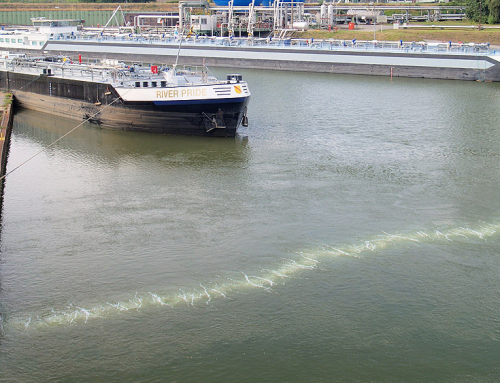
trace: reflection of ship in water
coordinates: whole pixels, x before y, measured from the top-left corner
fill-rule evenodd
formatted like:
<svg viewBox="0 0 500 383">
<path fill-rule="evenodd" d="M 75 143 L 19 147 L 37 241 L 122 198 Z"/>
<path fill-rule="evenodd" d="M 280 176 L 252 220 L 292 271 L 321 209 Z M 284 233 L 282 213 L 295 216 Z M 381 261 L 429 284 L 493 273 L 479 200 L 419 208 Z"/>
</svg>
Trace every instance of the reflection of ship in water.
<svg viewBox="0 0 500 383">
<path fill-rule="evenodd" d="M 124 160 L 140 161 L 146 159 L 154 161 L 159 161 L 170 166 L 182 166 L 211 167 L 229 163 L 247 162 L 247 137 L 239 137 L 235 140 L 214 140 L 201 137 L 195 137 L 168 135 L 151 135 L 134 132 L 128 132 L 100 129 L 89 123 L 85 123 L 48 150 L 51 151 L 60 150 L 67 153 L 70 158 L 82 158 L 86 161 L 115 165 Z M 15 114 L 13 129 L 13 136 L 33 142 L 43 148 L 47 147 L 76 126 L 75 121 L 26 109 L 21 109 Z M 10 163 L 11 167 L 18 164 Z"/>
</svg>

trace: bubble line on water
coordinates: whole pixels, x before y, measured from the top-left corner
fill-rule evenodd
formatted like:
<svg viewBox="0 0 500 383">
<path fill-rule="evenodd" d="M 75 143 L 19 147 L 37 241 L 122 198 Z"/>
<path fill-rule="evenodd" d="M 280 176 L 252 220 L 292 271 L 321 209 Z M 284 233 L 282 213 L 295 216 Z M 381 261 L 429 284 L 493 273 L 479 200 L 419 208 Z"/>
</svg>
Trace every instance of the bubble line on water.
<svg viewBox="0 0 500 383">
<path fill-rule="evenodd" d="M 42 315 L 27 314 L 23 317 L 18 317 L 7 320 L 0 315 L 0 334 L 4 333 L 7 327 L 11 325 L 26 331 L 33 328 L 41 328 L 57 325 L 70 325 L 83 324 L 95 319 L 109 317 L 131 311 L 138 311 L 143 308 L 155 307 L 165 307 L 171 309 L 182 304 L 189 306 L 194 306 L 200 303 L 208 305 L 217 298 L 229 299 L 231 293 L 241 293 L 248 290 L 259 289 L 269 291 L 277 285 L 284 284 L 285 280 L 306 271 L 317 269 L 322 259 L 337 257 L 345 257 L 360 259 L 363 253 L 374 253 L 399 244 L 426 243 L 432 243 L 436 241 L 460 241 L 479 239 L 483 241 L 497 233 L 500 229 L 500 223 L 484 223 L 471 227 L 457 227 L 436 229 L 405 234 L 397 233 L 392 234 L 384 232 L 372 238 L 354 243 L 341 246 L 322 245 L 315 249 L 295 253 L 296 258 L 286 258 L 276 269 L 262 268 L 260 275 L 250 275 L 240 270 L 242 279 L 227 278 L 225 282 L 214 282 L 198 285 L 202 289 L 195 288 L 187 292 L 180 288 L 177 293 L 168 293 L 148 292 L 144 294 L 136 293 L 134 297 L 129 299 L 115 302 L 107 302 L 88 308 L 71 304 L 62 310 L 51 309 L 49 313 Z"/>
</svg>

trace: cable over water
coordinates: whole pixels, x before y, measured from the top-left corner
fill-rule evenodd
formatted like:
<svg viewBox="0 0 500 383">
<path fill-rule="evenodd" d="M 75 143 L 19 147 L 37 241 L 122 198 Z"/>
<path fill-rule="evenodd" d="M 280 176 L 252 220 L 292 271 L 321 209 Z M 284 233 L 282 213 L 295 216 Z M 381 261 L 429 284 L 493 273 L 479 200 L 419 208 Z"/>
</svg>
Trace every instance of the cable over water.
<svg viewBox="0 0 500 383">
<path fill-rule="evenodd" d="M 297 252 L 293 258 L 287 259 L 272 269 L 261 269 L 260 275 L 251 275 L 241 271 L 241 278 L 223 280 L 213 283 L 199 284 L 188 291 L 181 289 L 174 293 L 168 293 L 164 294 L 150 291 L 142 293 L 136 293 L 133 297 L 115 302 L 106 301 L 91 307 L 85 307 L 73 303 L 61 310 L 53 309 L 49 312 L 10 318 L 6 320 L 0 316 L 0 333 L 4 331 L 3 327 L 14 326 L 19 329 L 37 329 L 55 325 L 69 325 L 84 324 L 91 320 L 109 318 L 121 313 L 154 307 L 164 307 L 171 310 L 180 305 L 188 306 L 203 305 L 208 305 L 217 298 L 230 298 L 232 294 L 253 290 L 260 290 L 269 291 L 279 285 L 284 284 L 287 279 L 298 276 L 301 272 L 309 272 L 315 269 L 320 265 L 322 260 L 334 257 L 349 257 L 361 259 L 364 255 L 400 245 L 410 245 L 414 243 L 443 243 L 460 240 L 468 242 L 478 240 L 485 241 L 500 230 L 500 223 L 483 223 L 468 227 L 462 226 L 429 230 L 424 230 L 403 234 L 397 233 L 393 234 L 385 233 L 354 243 L 335 246 L 329 245 L 324 245 L 318 248 Z"/>
<path fill-rule="evenodd" d="M 63 139 L 88 122 L 101 113 L 101 112 L 120 100 L 120 97 L 117 97 L 109 103 L 96 112 L 91 115 L 67 132 L 39 151 L 34 154 L 12 169 L 2 176 L 0 177 L 0 181 L 4 179 L 12 173 L 20 168 L 29 162 L 42 153 L 47 151 L 50 148 Z M 131 91 L 129 90 L 124 93 L 124 95 Z M 32 81 L 34 81 L 38 78 L 34 78 L 36 79 Z M 22 90 L 23 88 L 19 89 Z"/>
</svg>

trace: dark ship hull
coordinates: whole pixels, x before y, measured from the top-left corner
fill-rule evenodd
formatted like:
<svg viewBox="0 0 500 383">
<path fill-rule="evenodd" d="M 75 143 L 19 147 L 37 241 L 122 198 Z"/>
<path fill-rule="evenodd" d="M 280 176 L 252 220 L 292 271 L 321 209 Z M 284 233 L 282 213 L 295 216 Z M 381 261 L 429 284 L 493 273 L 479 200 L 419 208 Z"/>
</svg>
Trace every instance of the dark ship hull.
<svg viewBox="0 0 500 383">
<path fill-rule="evenodd" d="M 160 101 L 151 99 L 139 100 L 127 100 L 122 97 L 112 84 L 103 82 L 78 80 L 53 76 L 45 74 L 28 74 L 0 69 L 0 88 L 13 93 L 18 106 L 82 121 L 87 120 L 104 128 L 166 134 L 173 134 L 226 137 L 234 137 L 239 126 L 246 118 L 246 110 L 250 97 L 249 92 L 241 97 L 221 98 L 195 98 L 180 100 L 168 100 Z"/>
</svg>

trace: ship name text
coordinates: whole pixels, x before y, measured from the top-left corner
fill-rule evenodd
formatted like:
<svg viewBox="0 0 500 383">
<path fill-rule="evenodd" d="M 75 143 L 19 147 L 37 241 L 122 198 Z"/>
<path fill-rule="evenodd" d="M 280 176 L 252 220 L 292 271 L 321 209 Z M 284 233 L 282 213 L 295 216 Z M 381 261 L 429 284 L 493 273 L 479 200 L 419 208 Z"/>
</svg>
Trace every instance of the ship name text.
<svg viewBox="0 0 500 383">
<path fill-rule="evenodd" d="M 171 98 L 198 97 L 207 97 L 207 88 L 195 88 L 193 89 L 180 89 L 160 90 L 156 91 L 156 97 L 159 99 Z"/>
</svg>

